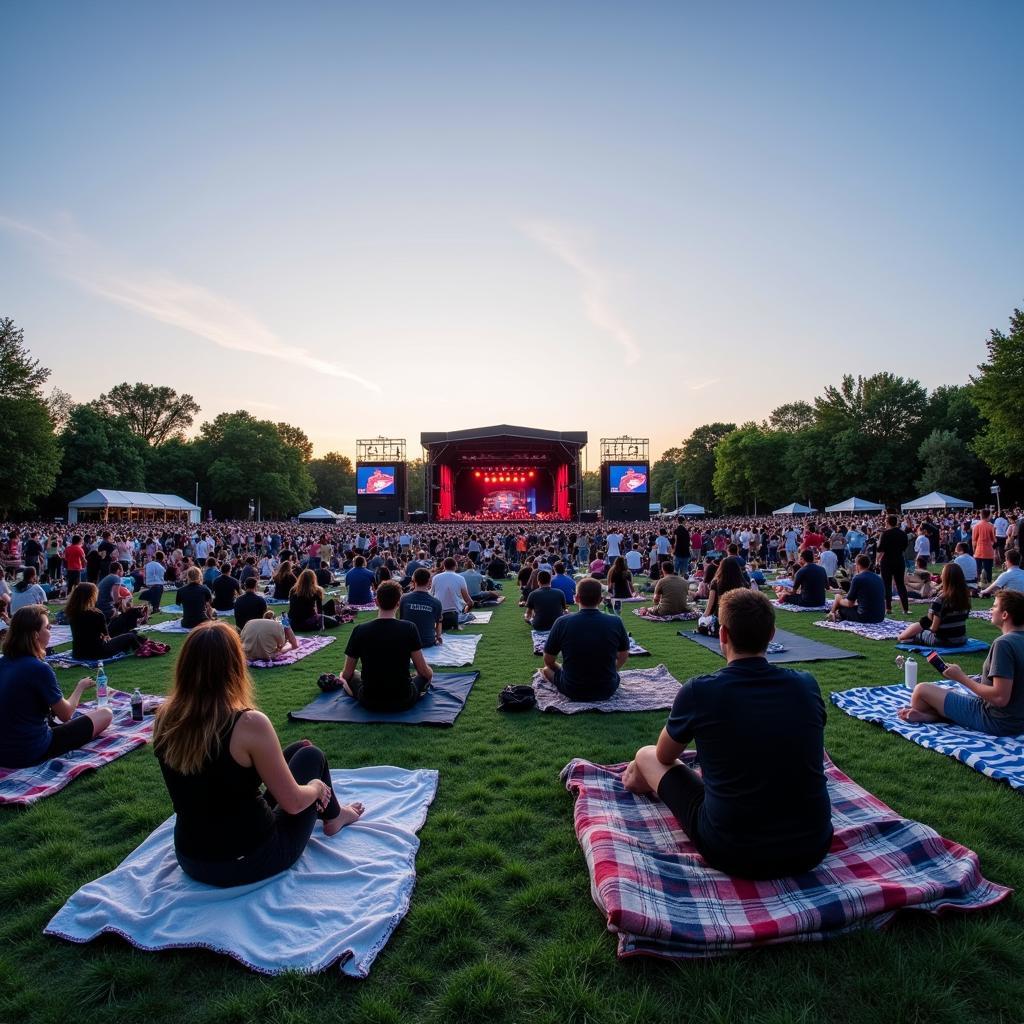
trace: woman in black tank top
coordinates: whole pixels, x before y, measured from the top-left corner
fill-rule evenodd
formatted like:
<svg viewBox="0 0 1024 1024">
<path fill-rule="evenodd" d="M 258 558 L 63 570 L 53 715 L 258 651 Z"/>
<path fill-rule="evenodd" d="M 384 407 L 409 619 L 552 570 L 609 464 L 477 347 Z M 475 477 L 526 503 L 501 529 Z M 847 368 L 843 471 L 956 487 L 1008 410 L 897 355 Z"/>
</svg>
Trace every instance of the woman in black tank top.
<svg viewBox="0 0 1024 1024">
<path fill-rule="evenodd" d="M 199 881 L 221 887 L 253 883 L 291 867 L 301 856 L 318 818 L 323 821 L 325 835 L 332 835 L 362 815 L 362 804 L 340 805 L 333 791 L 326 755 L 304 740 L 282 749 L 270 721 L 254 708 L 252 689 L 238 633 L 226 624 L 211 622 L 192 629 L 177 661 L 172 694 L 159 711 L 154 734 L 154 748 L 177 816 L 174 835 L 176 856 L 184 872 Z"/>
</svg>

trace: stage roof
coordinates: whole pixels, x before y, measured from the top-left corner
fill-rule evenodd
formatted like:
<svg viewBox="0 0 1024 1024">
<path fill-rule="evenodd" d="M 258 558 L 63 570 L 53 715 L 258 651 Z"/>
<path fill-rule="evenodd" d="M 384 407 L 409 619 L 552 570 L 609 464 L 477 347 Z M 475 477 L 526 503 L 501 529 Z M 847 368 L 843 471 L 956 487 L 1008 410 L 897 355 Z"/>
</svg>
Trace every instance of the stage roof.
<svg viewBox="0 0 1024 1024">
<path fill-rule="evenodd" d="M 507 438 L 523 441 L 553 442 L 583 446 L 587 444 L 588 438 L 586 431 L 561 432 L 503 424 L 448 432 L 421 432 L 421 446 L 426 447 L 441 444 L 492 440 Z"/>
</svg>

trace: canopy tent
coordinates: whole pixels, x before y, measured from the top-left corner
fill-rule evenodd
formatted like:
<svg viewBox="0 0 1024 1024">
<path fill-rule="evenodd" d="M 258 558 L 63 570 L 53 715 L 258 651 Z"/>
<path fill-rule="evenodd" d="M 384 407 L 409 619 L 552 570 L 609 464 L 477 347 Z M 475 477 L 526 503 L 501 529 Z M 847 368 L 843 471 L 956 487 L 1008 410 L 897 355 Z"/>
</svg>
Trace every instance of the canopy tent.
<svg viewBox="0 0 1024 1024">
<path fill-rule="evenodd" d="M 76 523 L 83 519 L 100 519 L 105 522 L 114 521 L 155 521 L 182 520 L 199 524 L 201 517 L 200 507 L 178 496 L 166 494 L 101 489 L 97 489 L 69 503 L 68 508 L 68 523 Z"/>
<path fill-rule="evenodd" d="M 707 514 L 704 507 L 694 503 L 688 503 L 664 514 L 669 517 L 684 516 L 695 516 Z"/>
<path fill-rule="evenodd" d="M 795 502 L 773 511 L 772 515 L 803 515 L 813 513 L 817 511 L 817 509 Z"/>
<path fill-rule="evenodd" d="M 886 506 L 855 497 L 850 497 L 844 501 L 830 506 L 826 506 L 825 512 L 830 513 L 877 512 L 884 511 Z"/>
<path fill-rule="evenodd" d="M 337 523 L 340 515 L 322 506 L 320 506 L 302 513 L 297 516 L 298 520 L 304 522 L 310 522 Z"/>
<path fill-rule="evenodd" d="M 972 509 L 973 503 L 934 491 L 919 498 L 901 505 L 901 509 L 905 511 L 941 509 Z"/>
</svg>

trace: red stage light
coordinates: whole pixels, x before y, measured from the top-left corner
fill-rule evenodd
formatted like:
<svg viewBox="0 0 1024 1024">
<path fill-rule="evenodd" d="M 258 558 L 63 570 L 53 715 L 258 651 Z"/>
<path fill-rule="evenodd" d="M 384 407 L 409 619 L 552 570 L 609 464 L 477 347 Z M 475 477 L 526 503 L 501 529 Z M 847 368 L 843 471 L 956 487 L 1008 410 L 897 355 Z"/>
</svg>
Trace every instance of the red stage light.
<svg viewBox="0 0 1024 1024">
<path fill-rule="evenodd" d="M 480 471 L 475 471 L 474 476 L 478 479 L 481 475 Z"/>
<path fill-rule="evenodd" d="M 535 473 L 532 469 L 529 473 L 529 477 L 532 478 L 535 476 Z"/>
</svg>

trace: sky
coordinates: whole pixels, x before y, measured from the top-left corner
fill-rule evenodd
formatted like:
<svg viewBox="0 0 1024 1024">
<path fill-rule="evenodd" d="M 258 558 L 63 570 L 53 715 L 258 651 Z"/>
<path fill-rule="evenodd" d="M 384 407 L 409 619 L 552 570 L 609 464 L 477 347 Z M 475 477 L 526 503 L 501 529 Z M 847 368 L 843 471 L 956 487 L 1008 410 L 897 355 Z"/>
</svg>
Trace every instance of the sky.
<svg viewBox="0 0 1024 1024">
<path fill-rule="evenodd" d="M 942 3 L 472 3 L 52 2 L 0 4 L 0 315 L 13 317 L 56 386 L 87 402 L 120 381 L 165 384 L 196 396 L 201 421 L 238 408 L 304 428 L 317 451 L 353 454 L 357 437 L 403 437 L 417 456 L 420 433 L 502 423 L 590 433 L 589 465 L 597 465 L 599 437 L 648 436 L 655 456 L 704 422 L 760 420 L 781 403 L 811 398 L 843 375 L 890 370 L 935 385 L 964 382 L 985 355 L 984 341 L 1024 300 L 1024 64 L 1019 59 L 1024 3 Z"/>
</svg>

